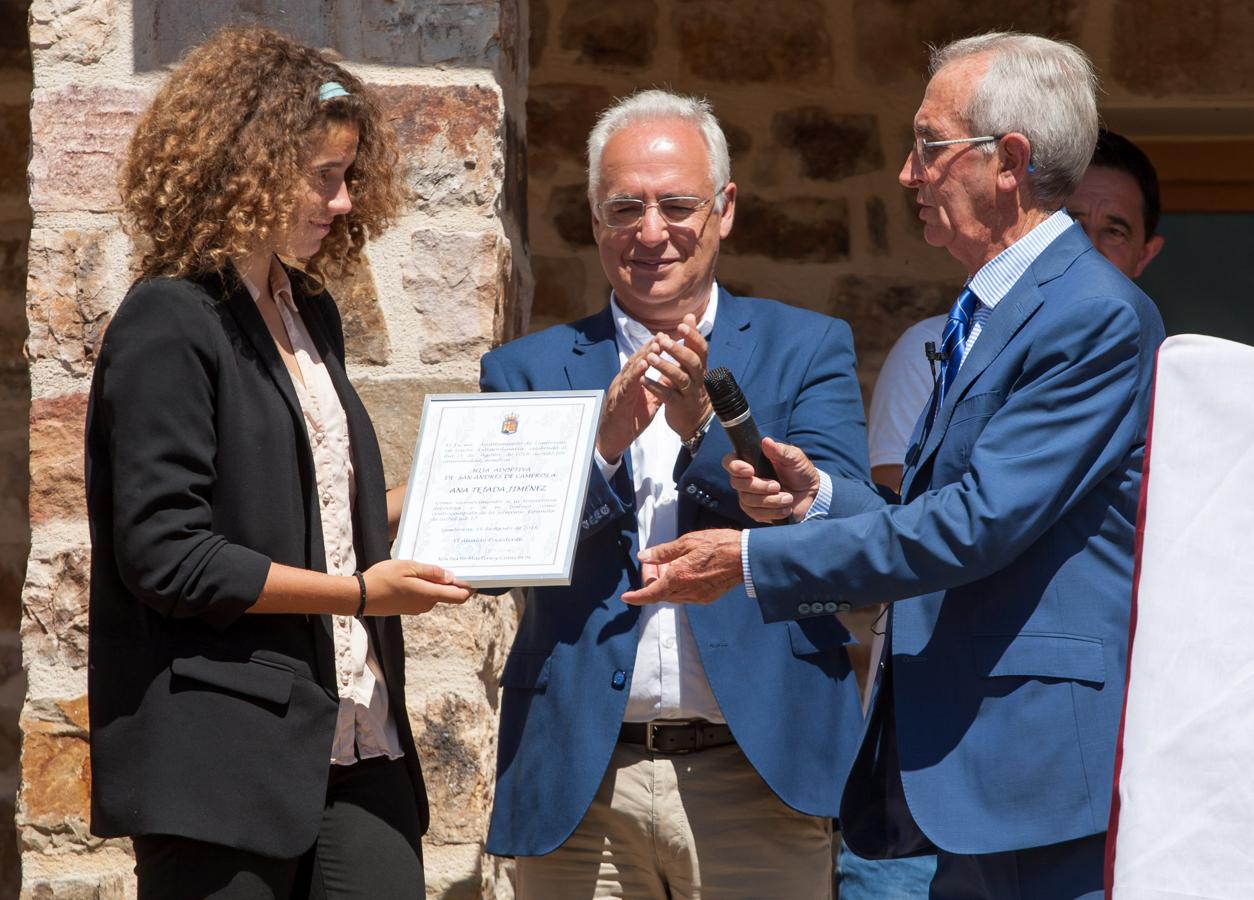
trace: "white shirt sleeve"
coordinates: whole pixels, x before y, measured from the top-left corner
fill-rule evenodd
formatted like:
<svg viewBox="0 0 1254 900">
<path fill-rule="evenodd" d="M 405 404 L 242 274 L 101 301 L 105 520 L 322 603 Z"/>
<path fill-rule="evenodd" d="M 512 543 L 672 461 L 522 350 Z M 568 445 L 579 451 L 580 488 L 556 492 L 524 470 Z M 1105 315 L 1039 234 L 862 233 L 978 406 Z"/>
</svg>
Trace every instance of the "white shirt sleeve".
<svg viewBox="0 0 1254 900">
<path fill-rule="evenodd" d="M 608 463 L 594 446 L 594 460 L 597 467 L 606 481 L 608 482 L 612 480 L 614 476 L 622 465 L 622 455 L 615 463 Z"/>
<path fill-rule="evenodd" d="M 752 529 L 746 529 L 741 532 L 741 557 L 742 573 L 747 596 L 751 599 L 756 599 L 756 594 L 753 583 L 749 560 L 749 546 L 748 542 Z"/>
</svg>

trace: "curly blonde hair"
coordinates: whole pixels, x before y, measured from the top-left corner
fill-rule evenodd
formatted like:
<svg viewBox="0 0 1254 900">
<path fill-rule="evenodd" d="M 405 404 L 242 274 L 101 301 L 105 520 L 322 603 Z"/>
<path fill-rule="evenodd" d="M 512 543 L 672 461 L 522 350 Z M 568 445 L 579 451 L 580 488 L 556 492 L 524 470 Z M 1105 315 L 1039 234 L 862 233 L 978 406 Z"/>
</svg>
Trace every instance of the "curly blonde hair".
<svg viewBox="0 0 1254 900">
<path fill-rule="evenodd" d="M 345 178 L 353 204 L 350 214 L 337 217 L 317 253 L 301 264 L 316 281 L 351 270 L 359 260 L 366 240 L 392 224 L 408 197 L 396 137 L 375 96 L 356 77 L 318 52 L 262 27 L 230 27 L 190 51 L 165 82 L 139 122 L 130 143 L 120 179 L 124 228 L 147 246 L 140 266 L 145 276 L 183 276 L 223 271 L 231 259 L 241 259 L 288 231 L 306 187 L 309 140 L 335 124 L 355 125 L 359 135 L 358 153 Z M 327 82 L 338 82 L 350 95 L 319 101 L 319 88 Z"/>
</svg>

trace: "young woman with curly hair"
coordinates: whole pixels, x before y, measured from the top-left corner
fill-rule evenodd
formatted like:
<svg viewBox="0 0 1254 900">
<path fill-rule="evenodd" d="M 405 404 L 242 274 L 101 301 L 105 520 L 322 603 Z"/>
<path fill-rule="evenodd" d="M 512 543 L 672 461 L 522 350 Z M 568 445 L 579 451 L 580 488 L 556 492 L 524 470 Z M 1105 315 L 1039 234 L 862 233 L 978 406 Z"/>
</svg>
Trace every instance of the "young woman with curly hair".
<svg viewBox="0 0 1254 900">
<path fill-rule="evenodd" d="M 426 797 L 404 701 L 404 658 L 399 615 L 428 612 L 437 602 L 464 602 L 469 592 L 440 567 L 386 559 L 399 512 L 400 492 L 387 493 L 377 441 L 365 409 L 345 374 L 341 319 L 319 276 L 357 262 L 365 241 L 395 218 L 405 193 L 394 136 L 368 88 L 326 57 L 263 28 L 226 29 L 189 54 L 171 74 L 137 127 L 121 178 L 126 226 L 143 250 L 142 274 L 111 320 L 95 370 L 87 421 L 87 493 L 92 546 L 89 689 L 92 756 L 92 828 L 97 835 L 133 837 L 140 897 L 421 897 L 424 893 L 420 838 L 427 825 Z"/>
</svg>

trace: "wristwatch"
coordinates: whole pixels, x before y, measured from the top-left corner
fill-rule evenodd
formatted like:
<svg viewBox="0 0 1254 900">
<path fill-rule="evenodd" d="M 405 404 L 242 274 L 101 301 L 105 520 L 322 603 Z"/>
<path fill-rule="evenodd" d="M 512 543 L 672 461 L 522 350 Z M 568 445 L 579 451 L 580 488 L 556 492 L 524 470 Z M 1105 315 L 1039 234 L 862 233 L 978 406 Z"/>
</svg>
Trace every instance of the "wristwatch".
<svg viewBox="0 0 1254 900">
<path fill-rule="evenodd" d="M 681 442 L 683 447 L 688 452 L 690 456 L 695 456 L 706 433 L 709 429 L 714 418 L 714 414 L 712 410 L 691 437 Z"/>
</svg>

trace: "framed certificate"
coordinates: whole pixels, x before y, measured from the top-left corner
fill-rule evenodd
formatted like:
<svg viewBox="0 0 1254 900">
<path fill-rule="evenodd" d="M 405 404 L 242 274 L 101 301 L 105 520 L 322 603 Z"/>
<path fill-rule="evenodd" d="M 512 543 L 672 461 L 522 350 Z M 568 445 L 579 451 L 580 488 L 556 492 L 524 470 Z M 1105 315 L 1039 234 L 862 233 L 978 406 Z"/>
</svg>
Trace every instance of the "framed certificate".
<svg viewBox="0 0 1254 900">
<path fill-rule="evenodd" d="M 458 580 L 477 588 L 569 584 L 604 391 L 578 391 L 430 395 L 426 397 L 393 557 L 437 564 L 453 572 Z"/>
</svg>

